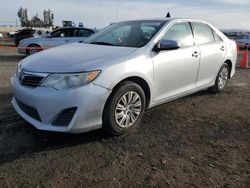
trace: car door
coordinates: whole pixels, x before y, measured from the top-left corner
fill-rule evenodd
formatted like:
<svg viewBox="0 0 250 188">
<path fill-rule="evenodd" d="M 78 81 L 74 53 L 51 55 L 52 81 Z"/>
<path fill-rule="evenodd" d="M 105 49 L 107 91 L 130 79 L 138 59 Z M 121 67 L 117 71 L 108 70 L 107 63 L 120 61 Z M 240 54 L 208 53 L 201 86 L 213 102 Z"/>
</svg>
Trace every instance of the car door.
<svg viewBox="0 0 250 188">
<path fill-rule="evenodd" d="M 48 40 L 44 40 L 44 46 L 47 48 L 53 47 L 69 43 L 71 42 L 72 34 L 73 29 L 69 28 L 62 28 L 64 29 L 60 29 L 53 32 L 49 38 L 46 39 Z"/>
<path fill-rule="evenodd" d="M 200 66 L 196 85 L 198 87 L 209 84 L 213 83 L 223 62 L 222 62 L 226 54 L 226 45 L 214 31 L 206 24 L 198 22 L 193 22 L 192 25 L 194 33 L 196 46 L 198 46 L 201 52 Z"/>
<path fill-rule="evenodd" d="M 175 50 L 162 51 L 158 53 L 152 51 L 152 57 L 154 65 L 154 81 L 155 101 L 159 101 L 174 97 L 178 95 L 186 92 L 195 88 L 195 82 L 197 77 L 199 66 L 199 61 L 200 55 L 199 48 L 194 45 L 194 40 L 192 31 L 191 26 L 189 22 L 183 22 L 179 23 L 176 23 L 172 26 L 167 31 L 162 38 L 162 40 L 166 39 L 170 40 L 174 40 L 178 42 L 181 46 L 179 49 Z"/>
</svg>

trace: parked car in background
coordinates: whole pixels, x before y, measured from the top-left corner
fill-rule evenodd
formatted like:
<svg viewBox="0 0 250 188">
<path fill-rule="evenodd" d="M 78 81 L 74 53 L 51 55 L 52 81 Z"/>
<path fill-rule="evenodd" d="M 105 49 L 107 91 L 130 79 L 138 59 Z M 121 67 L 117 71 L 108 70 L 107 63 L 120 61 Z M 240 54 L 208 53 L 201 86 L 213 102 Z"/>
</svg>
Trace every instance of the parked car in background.
<svg viewBox="0 0 250 188">
<path fill-rule="evenodd" d="M 14 41 L 16 46 L 18 46 L 20 41 L 23 39 L 34 37 L 34 35 L 36 31 L 37 30 L 33 29 L 25 28 L 27 29 L 22 29 L 17 32 L 14 36 Z"/>
<path fill-rule="evenodd" d="M 22 60 L 19 64 L 17 73 L 11 79 L 11 87 L 14 95 L 12 103 L 16 111 L 25 119 L 39 129 L 43 130 L 76 133 L 85 132 L 103 127 L 111 134 L 119 135 L 127 132 L 137 125 L 141 120 L 145 110 L 167 102 L 207 88 L 214 93 L 218 93 L 224 89 L 229 79 L 234 75 L 237 56 L 236 44 L 217 29 L 207 22 L 190 19 L 172 19 L 139 20 L 116 23 L 102 30 L 90 37 L 83 43 L 77 43 L 65 45 L 40 52 Z"/>
<path fill-rule="evenodd" d="M 237 44 L 239 44 L 241 49 L 250 49 L 250 35 L 249 34 L 246 34 L 238 36 L 235 40 Z"/>
<path fill-rule="evenodd" d="M 71 43 L 80 42 L 84 41 L 88 37 L 96 32 L 96 30 L 88 28 L 74 27 L 64 27 L 66 28 L 61 28 L 56 30 L 44 37 L 32 38 L 22 40 L 18 46 L 18 52 L 21 54 L 26 54 L 30 55 L 45 49 L 57 46 Z"/>
<path fill-rule="evenodd" d="M 7 36 L 10 38 L 14 38 L 14 36 L 17 32 L 18 33 L 19 30 L 15 30 L 17 31 L 13 31 L 7 32 Z"/>
<path fill-rule="evenodd" d="M 0 43 L 2 41 L 3 37 L 3 36 L 0 32 Z"/>
<path fill-rule="evenodd" d="M 234 40 L 239 36 L 237 34 L 233 33 L 229 33 L 223 32 L 224 36 L 225 35 L 230 39 Z"/>
</svg>

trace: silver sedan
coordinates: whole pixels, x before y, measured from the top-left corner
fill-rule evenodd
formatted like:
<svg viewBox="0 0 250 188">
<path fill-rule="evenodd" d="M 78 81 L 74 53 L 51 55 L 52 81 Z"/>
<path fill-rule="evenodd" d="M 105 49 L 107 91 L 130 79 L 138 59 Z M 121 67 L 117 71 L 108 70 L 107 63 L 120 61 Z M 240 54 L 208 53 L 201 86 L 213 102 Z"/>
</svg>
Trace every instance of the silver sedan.
<svg viewBox="0 0 250 188">
<path fill-rule="evenodd" d="M 56 30 L 46 36 L 42 37 L 34 37 L 21 40 L 18 46 L 18 52 L 21 54 L 25 54 L 30 55 L 49 48 L 54 47 L 61 45 L 73 43 L 80 42 L 84 41 L 88 37 L 96 32 L 96 30 L 87 28 L 75 27 L 65 27 Z"/>
<path fill-rule="evenodd" d="M 21 61 L 17 72 L 11 79 L 12 90 L 14 95 L 12 103 L 16 111 L 25 119 L 37 128 L 43 130 L 76 133 L 85 132 L 103 127 L 110 133 L 118 135 L 128 132 L 139 123 L 145 110 L 167 102 L 207 88 L 214 93 L 218 93 L 224 89 L 228 81 L 234 74 L 237 54 L 235 42 L 227 38 L 218 29 L 206 22 L 192 19 L 172 19 L 138 20 L 121 22 L 112 25 L 87 39 L 84 43 L 77 43 L 54 48 L 32 55 Z"/>
</svg>

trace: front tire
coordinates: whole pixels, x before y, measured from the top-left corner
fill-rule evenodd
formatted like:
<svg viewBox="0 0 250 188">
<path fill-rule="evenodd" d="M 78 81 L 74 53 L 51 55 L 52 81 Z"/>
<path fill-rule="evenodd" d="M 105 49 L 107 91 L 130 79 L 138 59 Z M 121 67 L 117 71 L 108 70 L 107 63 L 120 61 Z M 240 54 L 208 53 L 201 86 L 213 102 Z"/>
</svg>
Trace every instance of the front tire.
<svg viewBox="0 0 250 188">
<path fill-rule="evenodd" d="M 30 44 L 32 45 L 29 45 L 27 50 L 26 51 L 27 54 L 30 55 L 34 54 L 42 50 L 42 49 L 39 45 L 35 44 Z"/>
<path fill-rule="evenodd" d="M 224 89 L 227 84 L 229 77 L 230 71 L 229 67 L 227 63 L 224 63 L 221 68 L 216 78 L 215 85 L 209 88 L 209 92 L 210 91 L 215 94 L 220 92 Z"/>
<path fill-rule="evenodd" d="M 139 123 L 142 117 L 145 110 L 146 104 L 146 100 L 144 92 L 142 88 L 138 84 L 128 81 L 126 81 L 121 84 L 113 92 L 109 98 L 106 105 L 105 104 L 103 119 L 103 126 L 106 131 L 114 135 L 120 135 L 128 132 Z"/>
</svg>

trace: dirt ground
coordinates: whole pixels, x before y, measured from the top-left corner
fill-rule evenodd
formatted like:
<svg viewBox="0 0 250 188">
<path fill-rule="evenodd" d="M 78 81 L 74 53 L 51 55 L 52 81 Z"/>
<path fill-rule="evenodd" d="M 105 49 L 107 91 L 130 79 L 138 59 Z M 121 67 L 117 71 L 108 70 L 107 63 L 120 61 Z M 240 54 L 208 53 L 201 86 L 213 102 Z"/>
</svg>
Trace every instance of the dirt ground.
<svg viewBox="0 0 250 188">
<path fill-rule="evenodd" d="M 206 91 L 202 91 L 189 96 L 166 104 L 146 112 L 138 128 L 129 134 L 117 137 L 113 137 L 100 130 L 78 135 L 71 135 L 38 131 L 16 114 L 10 104 L 11 96 L 9 85 L 10 76 L 16 71 L 17 63 L 22 57 L 18 56 L 15 49 L 0 49 L 0 187 L 137 187 L 223 187 L 227 188 L 234 187 L 250 187 L 250 70 L 237 69 L 236 74 L 222 93 L 215 95 Z"/>
</svg>

